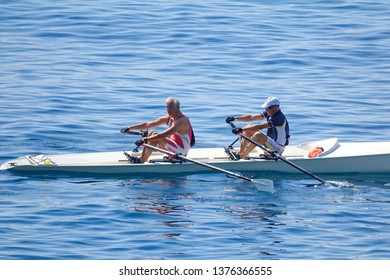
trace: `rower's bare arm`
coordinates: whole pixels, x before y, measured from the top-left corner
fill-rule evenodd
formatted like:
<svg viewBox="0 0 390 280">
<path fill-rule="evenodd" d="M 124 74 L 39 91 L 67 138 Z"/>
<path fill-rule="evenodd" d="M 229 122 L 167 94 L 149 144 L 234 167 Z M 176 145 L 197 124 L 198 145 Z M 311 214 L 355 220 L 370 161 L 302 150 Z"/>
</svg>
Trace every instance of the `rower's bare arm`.
<svg viewBox="0 0 390 280">
<path fill-rule="evenodd" d="M 249 122 L 253 121 L 260 120 L 264 119 L 264 116 L 261 114 L 248 114 L 244 115 L 235 117 L 235 120 L 245 122 Z"/>
<path fill-rule="evenodd" d="M 174 133 L 181 130 L 184 130 L 184 128 L 187 122 L 186 123 L 185 119 L 180 119 L 176 121 L 175 122 L 173 125 L 162 132 L 160 133 L 158 133 L 150 137 L 148 137 L 148 139 L 153 140 L 159 140 L 168 137 Z"/>
<path fill-rule="evenodd" d="M 131 126 L 127 127 L 128 130 L 143 130 L 158 126 L 166 124 L 168 120 L 168 116 L 164 116 L 149 122 L 145 122 L 141 123 Z"/>
<path fill-rule="evenodd" d="M 266 122 L 262 122 L 264 123 L 256 124 L 250 124 L 244 127 L 243 128 L 244 131 L 248 130 L 249 131 L 256 131 L 268 128 L 271 126 Z"/>
</svg>

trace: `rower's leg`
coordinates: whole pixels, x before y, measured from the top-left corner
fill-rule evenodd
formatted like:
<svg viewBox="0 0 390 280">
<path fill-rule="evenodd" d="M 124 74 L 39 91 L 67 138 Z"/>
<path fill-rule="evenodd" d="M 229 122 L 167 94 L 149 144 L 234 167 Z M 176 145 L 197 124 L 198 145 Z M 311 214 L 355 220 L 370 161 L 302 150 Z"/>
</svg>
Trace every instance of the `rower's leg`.
<svg viewBox="0 0 390 280">
<path fill-rule="evenodd" d="M 266 144 L 267 140 L 267 137 L 263 132 L 259 131 L 253 135 L 252 139 L 256 142 L 263 145 Z M 249 154 L 256 146 L 255 144 L 251 143 L 248 141 L 249 142 L 247 146 L 243 149 L 242 153 L 239 153 L 241 158 L 241 159 L 245 159 Z"/>
<path fill-rule="evenodd" d="M 243 153 L 250 142 L 244 138 L 241 138 L 241 143 L 240 148 L 238 152 L 239 155 L 243 154 Z M 244 133 L 244 135 L 251 138 L 255 133 L 257 131 L 246 130 Z M 242 156 L 241 158 L 243 158 Z"/>
<path fill-rule="evenodd" d="M 144 147 L 141 154 L 140 161 L 142 163 L 147 162 L 149 158 L 153 151 L 152 149 L 147 149 L 149 148 Z M 158 142 L 159 141 L 150 141 L 146 144 L 148 144 L 152 146 L 157 146 Z M 153 130 L 148 133 L 149 137 L 150 136 L 157 134 L 157 133 L 158 132 Z"/>
</svg>

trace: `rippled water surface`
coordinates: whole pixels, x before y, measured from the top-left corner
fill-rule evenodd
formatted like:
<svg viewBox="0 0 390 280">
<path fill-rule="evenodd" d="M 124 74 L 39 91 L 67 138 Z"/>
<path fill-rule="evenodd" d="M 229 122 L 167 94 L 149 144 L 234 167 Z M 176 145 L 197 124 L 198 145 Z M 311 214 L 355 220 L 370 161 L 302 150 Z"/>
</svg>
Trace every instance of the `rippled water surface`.
<svg viewBox="0 0 390 280">
<path fill-rule="evenodd" d="M 67 153 L 124 150 L 133 148 L 134 138 L 119 133 L 120 128 L 165 114 L 165 98 L 174 96 L 180 99 L 183 111 L 191 118 L 197 138 L 197 147 L 219 147 L 228 145 L 235 139 L 225 121 L 226 116 L 259 112 L 259 106 L 268 96 L 277 95 L 290 122 L 292 144 L 334 137 L 344 141 L 390 141 L 390 98 L 390 10 L 388 1 L 288 1 L 163 1 L 1 1 L 0 26 L 0 162 L 32 153 Z M 274 179 L 276 193 L 259 192 L 252 184 L 220 174 L 208 174 L 160 178 L 106 178 L 58 176 L 33 176 L 0 172 L 0 259 L 390 259 L 390 174 L 359 174 L 325 175 L 326 180 L 351 183 L 340 188 L 318 185 L 305 175 L 262 174 L 261 178 Z"/>
</svg>

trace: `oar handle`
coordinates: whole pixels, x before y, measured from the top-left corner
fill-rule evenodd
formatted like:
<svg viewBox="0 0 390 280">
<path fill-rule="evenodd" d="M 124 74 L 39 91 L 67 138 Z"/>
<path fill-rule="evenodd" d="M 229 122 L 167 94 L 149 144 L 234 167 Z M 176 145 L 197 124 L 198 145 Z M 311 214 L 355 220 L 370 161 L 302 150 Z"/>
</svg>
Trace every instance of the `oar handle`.
<svg viewBox="0 0 390 280">
<path fill-rule="evenodd" d="M 143 137 L 147 136 L 148 132 L 147 130 L 135 131 L 130 130 L 126 127 L 120 130 L 120 132 L 124 134 L 139 135 L 142 137 Z"/>
<path fill-rule="evenodd" d="M 228 123 L 232 128 L 236 128 L 236 127 L 233 122 L 228 122 Z"/>
</svg>

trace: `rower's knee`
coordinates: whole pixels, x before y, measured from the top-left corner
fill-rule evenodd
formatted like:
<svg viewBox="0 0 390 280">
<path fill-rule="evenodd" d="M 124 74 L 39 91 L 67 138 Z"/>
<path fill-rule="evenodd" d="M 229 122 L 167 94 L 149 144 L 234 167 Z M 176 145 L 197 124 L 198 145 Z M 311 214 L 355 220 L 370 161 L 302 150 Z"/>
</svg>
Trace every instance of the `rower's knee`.
<svg viewBox="0 0 390 280">
<path fill-rule="evenodd" d="M 159 140 L 149 140 L 148 143 L 149 144 L 153 146 L 156 146 L 159 142 Z M 153 136 L 157 134 L 158 134 L 158 132 L 154 130 L 151 130 L 150 132 L 149 130 L 148 137 Z"/>
<path fill-rule="evenodd" d="M 261 144 L 263 144 L 267 141 L 267 137 L 263 132 L 259 131 L 260 132 L 256 132 L 253 136 L 252 139 L 257 142 Z"/>
<path fill-rule="evenodd" d="M 157 141 L 157 146 L 163 149 L 165 149 L 165 147 L 167 143 L 166 139 L 161 139 Z"/>
</svg>

